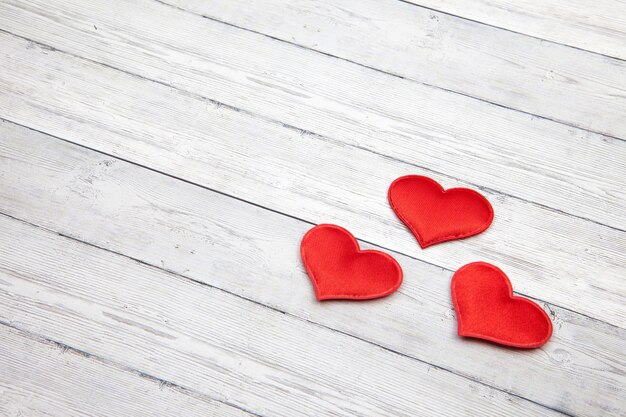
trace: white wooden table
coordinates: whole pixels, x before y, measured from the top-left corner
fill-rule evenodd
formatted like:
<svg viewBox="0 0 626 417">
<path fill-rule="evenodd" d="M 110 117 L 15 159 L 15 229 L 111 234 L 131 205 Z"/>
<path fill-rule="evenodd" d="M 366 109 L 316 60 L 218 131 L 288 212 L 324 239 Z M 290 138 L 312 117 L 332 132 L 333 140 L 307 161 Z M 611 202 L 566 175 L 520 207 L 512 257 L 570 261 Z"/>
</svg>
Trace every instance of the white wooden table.
<svg viewBox="0 0 626 417">
<path fill-rule="evenodd" d="M 0 415 L 217 415 L 310 416 L 345 415 L 468 416 L 626 415 L 626 3 L 619 1 L 399 0 L 0 0 Z M 518 350 L 458 337 L 448 285 L 455 269 L 477 259 L 494 263 L 508 274 L 517 293 L 535 300 L 550 314 L 555 328 L 553 338 L 539 350 Z M 364 247 L 388 251 L 402 264 L 406 279 L 398 292 L 386 298 L 367 302 L 317 302 L 299 257 L 300 238 L 314 223 L 336 223 L 352 231 Z M 428 175 L 446 187 L 463 186 L 483 191 L 497 214 L 490 230 L 476 237 L 421 250 L 387 205 L 386 190 L 392 179 L 405 174 Z"/>
</svg>

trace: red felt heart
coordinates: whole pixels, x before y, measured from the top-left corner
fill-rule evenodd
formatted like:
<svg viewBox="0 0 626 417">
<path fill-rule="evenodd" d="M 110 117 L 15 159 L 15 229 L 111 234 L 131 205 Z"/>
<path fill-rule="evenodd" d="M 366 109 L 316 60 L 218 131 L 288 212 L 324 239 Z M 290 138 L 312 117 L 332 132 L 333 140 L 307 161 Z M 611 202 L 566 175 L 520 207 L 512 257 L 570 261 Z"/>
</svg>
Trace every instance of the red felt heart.
<svg viewBox="0 0 626 417">
<path fill-rule="evenodd" d="M 402 281 L 402 270 L 396 260 L 389 255 L 379 251 L 371 250 L 360 250 L 358 243 L 352 234 L 339 226 L 327 224 L 321 224 L 308 231 L 304 236 L 301 243 L 301 255 L 306 269 L 313 283 L 317 300 L 336 299 L 371 299 L 386 296 L 398 289 Z"/>
<path fill-rule="evenodd" d="M 468 237 L 479 233 L 488 228 L 493 219 L 493 208 L 487 199 L 476 191 L 464 188 L 453 188 L 446 190 L 435 181 L 427 177 L 414 175 L 399 177 L 390 185 L 388 193 L 388 199 L 392 208 L 396 214 L 409 228 L 423 248 L 445 241 Z"/>
<path fill-rule="evenodd" d="M 551 336 L 553 328 L 548 316 L 540 306 L 528 299 L 514 295 L 510 281 L 503 271 L 493 265 L 483 262 L 476 262 L 465 265 L 454 274 L 451 285 L 452 299 L 457 316 L 459 336 L 479 338 L 509 346 L 524 348 L 536 348 L 546 343 Z"/>
</svg>

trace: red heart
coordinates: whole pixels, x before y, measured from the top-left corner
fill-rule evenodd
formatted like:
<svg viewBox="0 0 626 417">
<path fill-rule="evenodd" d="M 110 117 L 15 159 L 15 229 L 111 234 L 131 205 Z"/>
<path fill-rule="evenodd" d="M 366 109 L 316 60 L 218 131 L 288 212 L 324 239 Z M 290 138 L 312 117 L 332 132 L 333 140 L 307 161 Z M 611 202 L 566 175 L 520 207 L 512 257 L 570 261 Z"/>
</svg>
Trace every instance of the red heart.
<svg viewBox="0 0 626 417">
<path fill-rule="evenodd" d="M 389 255 L 379 251 L 371 250 L 360 250 L 358 243 L 352 234 L 339 226 L 327 224 L 321 224 L 311 229 L 304 235 L 301 245 L 301 255 L 306 269 L 313 283 L 317 300 L 336 299 L 371 299 L 386 296 L 398 289 L 402 281 L 402 270 L 396 260 Z"/>
<path fill-rule="evenodd" d="M 546 343 L 551 336 L 553 328 L 548 316 L 540 306 L 528 299 L 513 295 L 512 286 L 507 276 L 496 266 L 483 262 L 476 262 L 465 265 L 454 274 L 451 285 L 451 290 L 454 307 L 457 313 L 458 329 L 459 336 L 479 338 L 510 346 L 522 348 L 536 348 Z"/>
<path fill-rule="evenodd" d="M 395 213 L 409 228 L 423 248 L 445 241 L 468 237 L 479 233 L 488 228 L 493 219 L 493 208 L 487 199 L 476 191 L 464 188 L 453 188 L 446 190 L 435 181 L 427 177 L 414 175 L 399 177 L 390 185 L 388 193 L 388 199 Z"/>
</svg>

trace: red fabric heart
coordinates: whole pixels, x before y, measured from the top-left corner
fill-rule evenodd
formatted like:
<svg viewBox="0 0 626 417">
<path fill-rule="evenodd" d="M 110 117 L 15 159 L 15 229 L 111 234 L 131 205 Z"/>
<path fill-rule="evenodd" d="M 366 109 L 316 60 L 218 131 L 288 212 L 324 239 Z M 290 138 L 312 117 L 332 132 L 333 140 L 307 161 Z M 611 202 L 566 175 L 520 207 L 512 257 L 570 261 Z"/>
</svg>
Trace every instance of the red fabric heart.
<svg viewBox="0 0 626 417">
<path fill-rule="evenodd" d="M 396 260 L 389 255 L 379 251 L 371 250 L 360 250 L 358 243 L 352 234 L 339 226 L 327 224 L 321 224 L 309 230 L 304 236 L 301 243 L 301 256 L 305 267 L 312 281 L 317 300 L 336 299 L 370 299 L 382 297 L 390 294 L 398 289 L 402 281 L 402 270 Z"/>
<path fill-rule="evenodd" d="M 444 241 L 468 237 L 479 233 L 488 228 L 493 219 L 493 208 L 487 199 L 476 191 L 464 188 L 453 188 L 446 190 L 435 181 L 427 177 L 414 175 L 399 177 L 389 186 L 388 199 L 392 208 L 396 214 L 408 227 L 415 236 L 422 249 Z"/>
<path fill-rule="evenodd" d="M 531 300 L 518 296 L 514 296 L 511 284 L 507 276 L 496 266 L 483 262 L 476 262 L 465 265 L 454 274 L 451 285 L 452 299 L 457 316 L 459 336 L 473 337 L 487 340 L 509 346 L 521 348 L 534 348 L 544 345 L 552 335 L 552 324 L 548 316 L 542 308 Z"/>
</svg>

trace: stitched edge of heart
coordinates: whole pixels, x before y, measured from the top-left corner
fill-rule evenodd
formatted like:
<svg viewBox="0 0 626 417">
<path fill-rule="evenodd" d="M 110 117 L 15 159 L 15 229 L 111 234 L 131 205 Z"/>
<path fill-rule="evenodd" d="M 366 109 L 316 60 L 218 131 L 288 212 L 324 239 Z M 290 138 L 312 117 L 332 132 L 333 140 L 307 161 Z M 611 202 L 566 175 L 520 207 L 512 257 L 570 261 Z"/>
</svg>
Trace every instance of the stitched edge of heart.
<svg viewBox="0 0 626 417">
<path fill-rule="evenodd" d="M 387 296 L 396 291 L 401 285 L 403 281 L 403 271 L 397 260 L 390 255 L 381 251 L 375 250 L 361 250 L 357 240 L 348 230 L 339 226 L 332 224 L 320 224 L 315 226 L 306 232 L 301 241 L 300 252 L 305 268 L 310 277 L 313 284 L 316 299 L 319 301 L 334 299 L 366 300 L 379 298 Z M 319 227 L 327 227 L 337 229 L 350 237 L 356 249 L 357 254 L 372 252 L 382 255 L 393 263 L 398 272 L 398 281 L 395 286 L 383 292 L 371 295 L 347 294 L 340 295 L 335 294 L 320 296 L 316 275 L 313 267 L 309 265 L 303 247 L 306 240 L 314 230 Z"/>
<path fill-rule="evenodd" d="M 462 187 L 457 187 L 446 189 L 433 179 L 425 176 L 417 175 L 407 175 L 395 179 L 388 188 L 388 200 L 395 214 L 409 229 L 415 237 L 422 249 L 446 241 L 457 239 L 461 239 L 473 236 L 486 230 L 492 223 L 494 216 L 494 211 L 490 202 L 481 194 L 474 190 Z M 437 185 L 443 194 L 453 190 L 458 191 L 467 192 L 479 197 L 486 205 L 489 211 L 489 217 L 484 224 L 470 231 L 458 234 L 447 235 L 431 241 L 425 242 L 419 233 L 401 213 L 397 209 L 397 207 L 393 200 L 392 194 L 392 189 L 397 182 L 409 178 L 416 178 L 425 179 Z"/>
<path fill-rule="evenodd" d="M 463 266 L 455 272 L 451 282 L 451 291 L 453 304 L 457 315 L 457 335 L 464 337 L 469 337 L 487 340 L 493 342 L 512 347 L 523 348 L 536 348 L 544 345 L 551 338 L 553 331 L 553 325 L 547 313 L 535 302 L 527 298 L 514 295 L 512 285 L 509 278 L 501 269 L 496 266 L 485 262 L 480 261 L 467 264 Z M 547 336 L 540 341 L 526 344 L 520 343 L 513 343 L 497 338 L 469 332 L 462 334 L 461 327 L 462 315 L 456 300 L 455 286 L 457 274 L 464 269 L 475 265 L 484 265 L 497 270 L 504 279 L 509 291 L 509 297 L 514 300 L 517 300 L 532 304 L 539 310 L 548 324 L 549 330 Z"/>
</svg>

